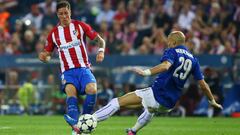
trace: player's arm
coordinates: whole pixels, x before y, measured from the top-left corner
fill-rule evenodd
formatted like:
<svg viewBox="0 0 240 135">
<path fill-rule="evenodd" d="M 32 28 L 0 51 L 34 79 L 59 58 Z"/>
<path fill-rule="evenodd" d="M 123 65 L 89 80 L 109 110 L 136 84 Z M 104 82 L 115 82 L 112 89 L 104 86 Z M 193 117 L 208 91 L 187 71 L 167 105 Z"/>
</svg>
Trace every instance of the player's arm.
<svg viewBox="0 0 240 135">
<path fill-rule="evenodd" d="M 44 62 L 44 63 L 48 62 L 51 58 L 51 52 L 47 52 L 45 49 L 44 51 L 40 52 L 38 56 L 40 61 Z"/>
<path fill-rule="evenodd" d="M 82 26 L 84 31 L 88 37 L 92 40 L 96 42 L 99 48 L 96 58 L 97 63 L 98 62 L 102 62 L 104 58 L 105 44 L 105 42 L 103 38 L 95 31 L 87 24 L 83 22 L 80 22 L 78 23 Z"/>
<path fill-rule="evenodd" d="M 43 51 L 38 54 L 39 60 L 45 63 L 49 61 L 51 58 L 51 53 L 52 55 L 51 51 L 52 53 L 54 49 L 54 45 L 55 46 L 53 42 L 52 38 L 51 34 L 52 36 L 52 32 L 50 32 L 47 38 L 45 46 Z"/>
<path fill-rule="evenodd" d="M 98 62 L 102 62 L 104 58 L 105 44 L 105 42 L 103 38 L 99 35 L 97 35 L 94 39 L 94 40 L 97 44 L 99 48 L 98 51 L 96 58 L 97 63 Z"/>
<path fill-rule="evenodd" d="M 201 89 L 208 98 L 209 103 L 214 107 L 221 109 L 223 109 L 221 105 L 217 103 L 216 102 L 212 94 L 208 84 L 206 83 L 204 79 L 200 80 L 198 82 L 200 86 Z"/>
<path fill-rule="evenodd" d="M 156 66 L 149 69 L 145 69 L 145 70 L 139 68 L 135 68 L 131 70 L 133 71 L 140 75 L 145 76 L 149 76 L 164 72 L 165 71 L 166 71 L 170 68 L 172 64 L 168 61 L 166 61 L 168 60 L 164 61 L 160 64 Z"/>
<path fill-rule="evenodd" d="M 97 44 L 99 48 L 99 51 L 104 52 L 105 50 L 105 42 L 103 38 L 99 35 L 97 35 L 94 39 L 94 40 Z"/>
</svg>

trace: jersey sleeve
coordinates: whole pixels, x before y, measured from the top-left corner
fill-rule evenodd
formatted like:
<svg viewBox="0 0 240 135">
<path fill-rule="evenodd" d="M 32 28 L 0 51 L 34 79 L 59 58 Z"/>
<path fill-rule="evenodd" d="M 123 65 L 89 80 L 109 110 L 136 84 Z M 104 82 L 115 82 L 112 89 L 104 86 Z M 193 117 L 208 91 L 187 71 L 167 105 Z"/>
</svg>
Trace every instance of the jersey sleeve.
<svg viewBox="0 0 240 135">
<path fill-rule="evenodd" d="M 200 69 L 200 65 L 198 61 L 197 62 L 193 69 L 193 75 L 195 80 L 200 80 L 204 79 L 204 76 Z"/>
<path fill-rule="evenodd" d="M 171 62 L 169 63 L 173 64 L 175 60 L 175 53 L 173 49 L 169 49 L 165 50 L 163 55 L 161 59 L 161 62 L 166 61 Z"/>
<path fill-rule="evenodd" d="M 98 34 L 94 29 L 93 30 L 91 26 L 83 22 L 80 22 L 80 24 L 82 27 L 84 31 L 88 38 L 89 37 L 92 41 Z"/>
<path fill-rule="evenodd" d="M 53 32 L 50 32 L 47 38 L 44 49 L 45 50 L 48 52 L 53 52 L 55 45 L 53 42 L 52 35 L 51 37 L 52 33 Z"/>
</svg>

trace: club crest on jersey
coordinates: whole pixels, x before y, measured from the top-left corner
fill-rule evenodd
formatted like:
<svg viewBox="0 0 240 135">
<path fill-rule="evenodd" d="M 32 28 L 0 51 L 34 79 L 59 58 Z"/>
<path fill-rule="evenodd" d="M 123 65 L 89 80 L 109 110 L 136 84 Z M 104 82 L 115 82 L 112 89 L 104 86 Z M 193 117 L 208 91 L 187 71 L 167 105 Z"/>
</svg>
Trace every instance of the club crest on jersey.
<svg viewBox="0 0 240 135">
<path fill-rule="evenodd" d="M 77 30 L 73 30 L 73 34 L 76 36 L 80 35 L 79 34 Z"/>
</svg>

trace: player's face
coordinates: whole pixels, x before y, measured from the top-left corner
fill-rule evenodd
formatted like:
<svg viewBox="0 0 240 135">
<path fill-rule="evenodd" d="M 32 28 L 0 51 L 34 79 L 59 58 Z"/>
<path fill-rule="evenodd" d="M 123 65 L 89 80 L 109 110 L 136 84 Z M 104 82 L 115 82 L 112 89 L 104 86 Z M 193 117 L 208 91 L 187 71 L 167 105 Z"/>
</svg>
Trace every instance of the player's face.
<svg viewBox="0 0 240 135">
<path fill-rule="evenodd" d="M 71 10 L 66 7 L 65 7 L 58 9 L 57 14 L 58 17 L 61 25 L 66 26 L 70 24 L 71 18 Z"/>
</svg>

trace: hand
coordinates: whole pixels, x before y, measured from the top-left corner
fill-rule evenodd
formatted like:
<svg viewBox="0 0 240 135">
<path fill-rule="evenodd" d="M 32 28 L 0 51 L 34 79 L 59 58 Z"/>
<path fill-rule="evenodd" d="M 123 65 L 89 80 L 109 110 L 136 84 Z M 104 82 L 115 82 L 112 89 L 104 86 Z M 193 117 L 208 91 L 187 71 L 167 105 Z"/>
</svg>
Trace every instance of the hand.
<svg viewBox="0 0 240 135">
<path fill-rule="evenodd" d="M 142 76 L 144 76 L 144 70 L 143 70 L 139 68 L 133 68 L 129 70 L 132 71 Z"/>
<path fill-rule="evenodd" d="M 45 63 L 49 61 L 51 57 L 45 52 L 41 52 L 39 55 L 39 60 L 40 60 Z"/>
<path fill-rule="evenodd" d="M 221 109 L 222 110 L 223 109 L 222 105 L 221 105 L 217 103 L 216 102 L 214 99 L 210 101 L 209 100 L 209 104 L 214 107 L 217 108 Z"/>
<path fill-rule="evenodd" d="M 98 63 L 103 61 L 104 57 L 104 52 L 100 51 L 100 53 L 99 51 L 96 57 L 96 62 Z"/>
</svg>

